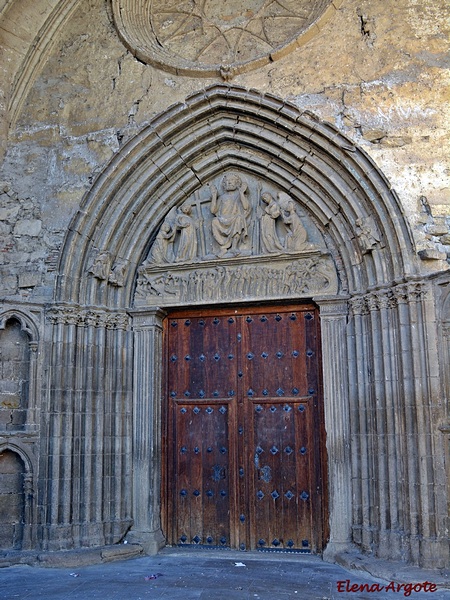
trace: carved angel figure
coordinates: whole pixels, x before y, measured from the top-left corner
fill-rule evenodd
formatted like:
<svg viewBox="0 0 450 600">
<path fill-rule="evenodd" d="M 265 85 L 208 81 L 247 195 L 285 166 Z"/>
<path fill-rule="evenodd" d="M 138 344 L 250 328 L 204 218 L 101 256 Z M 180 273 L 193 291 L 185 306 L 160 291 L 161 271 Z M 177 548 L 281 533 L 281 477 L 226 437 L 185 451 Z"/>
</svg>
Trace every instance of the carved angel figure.
<svg viewBox="0 0 450 600">
<path fill-rule="evenodd" d="M 173 241 L 176 233 L 176 229 L 167 217 L 162 224 L 152 247 L 149 260 L 158 264 L 173 262 L 174 258 L 173 249 Z"/>
<path fill-rule="evenodd" d="M 270 193 L 265 192 L 261 196 L 262 201 L 266 204 L 261 220 L 261 243 L 262 249 L 268 253 L 273 253 L 283 251 L 283 246 L 278 236 L 276 229 L 276 222 L 281 214 L 280 206 Z"/>
<path fill-rule="evenodd" d="M 193 261 L 197 256 L 197 241 L 196 228 L 194 220 L 192 217 L 192 205 L 189 203 L 185 203 L 180 208 L 175 221 L 175 229 L 180 232 L 180 236 L 176 259 L 177 262 Z"/>
<path fill-rule="evenodd" d="M 285 250 L 289 252 L 294 252 L 306 249 L 307 233 L 296 211 L 294 200 L 284 192 L 279 192 L 278 197 L 279 203 L 283 210 L 282 218 L 288 230 L 285 241 Z"/>
<path fill-rule="evenodd" d="M 236 255 L 240 254 L 240 247 L 247 237 L 248 233 L 247 220 L 251 210 L 250 204 L 245 194 L 247 187 L 238 175 L 234 173 L 225 174 L 222 180 L 223 193 L 220 195 L 215 187 L 211 186 L 212 195 L 211 206 L 211 211 L 214 216 L 211 225 L 214 238 L 221 248 L 219 256 L 223 256 L 227 254 Z"/>
</svg>

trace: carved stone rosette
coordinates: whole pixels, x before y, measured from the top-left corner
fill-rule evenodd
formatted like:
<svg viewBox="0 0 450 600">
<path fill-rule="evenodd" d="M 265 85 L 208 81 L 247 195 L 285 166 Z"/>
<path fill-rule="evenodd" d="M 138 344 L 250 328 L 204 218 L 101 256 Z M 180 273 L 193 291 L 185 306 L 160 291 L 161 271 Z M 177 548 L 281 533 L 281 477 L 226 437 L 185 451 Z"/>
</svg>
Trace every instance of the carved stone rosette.
<svg viewBox="0 0 450 600">
<path fill-rule="evenodd" d="M 266 2 L 259 0 L 249 0 L 245 6 L 238 0 L 228 0 L 225 4 L 207 0 L 202 2 L 155 0 L 151 2 L 140 0 L 111 0 L 112 10 L 116 27 L 123 42 L 138 59 L 174 73 L 198 76 L 209 76 L 220 75 L 226 80 L 237 74 L 259 67 L 283 56 L 318 32 L 322 24 L 334 15 L 342 0 L 289 0 Z"/>
</svg>

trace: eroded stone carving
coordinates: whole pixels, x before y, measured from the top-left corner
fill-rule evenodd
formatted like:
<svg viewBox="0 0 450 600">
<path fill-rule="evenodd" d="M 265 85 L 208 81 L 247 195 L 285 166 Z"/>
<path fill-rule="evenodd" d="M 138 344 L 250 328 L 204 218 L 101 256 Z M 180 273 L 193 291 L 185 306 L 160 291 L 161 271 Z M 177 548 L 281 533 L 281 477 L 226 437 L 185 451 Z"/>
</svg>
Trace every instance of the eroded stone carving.
<svg viewBox="0 0 450 600">
<path fill-rule="evenodd" d="M 349 300 L 353 315 L 367 315 L 372 312 L 395 309 L 402 305 L 415 303 L 421 301 L 427 294 L 426 288 L 421 281 L 412 283 L 403 284 L 390 288 L 378 290 L 365 295 L 355 296 Z"/>
<path fill-rule="evenodd" d="M 356 228 L 355 230 L 359 240 L 360 245 L 364 254 L 372 251 L 381 241 L 381 237 L 374 219 L 370 216 L 367 217 L 359 218 L 355 221 Z"/>
<path fill-rule="evenodd" d="M 124 284 L 126 272 L 126 267 L 127 265 L 125 261 L 118 259 L 114 265 L 108 278 L 109 283 L 118 287 L 122 287 Z"/>
<path fill-rule="evenodd" d="M 296 211 L 293 199 L 283 192 L 278 194 L 279 202 L 283 209 L 283 213 L 282 218 L 287 227 L 287 233 L 285 241 L 285 250 L 289 252 L 294 252 L 303 250 L 306 248 L 307 234 Z"/>
<path fill-rule="evenodd" d="M 197 191 L 178 208 L 172 208 L 166 216 L 157 234 L 146 261 L 140 268 L 135 299 L 137 307 L 149 304 L 186 303 L 248 299 L 310 296 L 319 293 L 337 293 L 338 285 L 334 263 L 325 248 L 318 230 L 306 216 L 302 215 L 298 203 L 284 191 L 276 191 L 273 184 L 261 182 L 233 172 L 228 172 Z M 314 243 L 308 239 L 310 235 L 314 237 Z"/>
<path fill-rule="evenodd" d="M 170 213 L 162 224 L 151 250 L 150 261 L 160 264 L 173 262 L 174 258 L 173 247 L 173 241 L 177 230 L 174 227 L 174 219 L 169 218 Z"/>
<path fill-rule="evenodd" d="M 248 233 L 247 220 L 251 211 L 251 206 L 246 196 L 247 186 L 236 173 L 230 173 L 224 175 L 222 182 L 223 193 L 219 194 L 215 186 L 211 187 L 212 196 L 211 205 L 211 211 L 214 216 L 211 223 L 212 233 L 220 248 L 219 256 L 234 256 L 240 254 L 247 239 Z"/>
<path fill-rule="evenodd" d="M 111 264 L 111 254 L 107 251 L 100 251 L 94 259 L 92 264 L 88 270 L 95 278 L 102 280 L 107 280 L 109 276 L 110 272 Z"/>
<path fill-rule="evenodd" d="M 67 307 L 54 307 L 48 312 L 47 317 L 48 321 L 55 325 L 59 324 L 70 325 L 74 325 L 80 327 L 90 327 L 127 330 L 129 326 L 130 319 L 127 313 L 110 313 L 105 311 L 90 309 L 83 309 L 79 307 Z"/>
<path fill-rule="evenodd" d="M 175 222 L 175 231 L 180 231 L 180 238 L 177 252 L 175 260 L 178 262 L 189 262 L 195 260 L 197 256 L 197 239 L 196 228 L 194 220 L 192 217 L 192 205 L 189 203 L 185 203 L 178 211 Z"/>
<path fill-rule="evenodd" d="M 240 0 L 228 0 L 224 3 L 213 0 L 205 0 L 201 2 L 166 0 L 111 0 L 114 21 L 122 40 L 140 60 L 151 63 L 172 72 L 204 76 L 221 75 L 226 80 L 239 73 L 275 60 L 298 45 L 300 37 L 314 26 L 318 30 L 319 21 L 324 21 L 334 13 L 341 0 L 248 0 L 244 6 Z"/>
<path fill-rule="evenodd" d="M 281 215 L 281 208 L 270 193 L 266 192 L 261 195 L 261 199 L 266 205 L 263 210 L 263 214 L 261 218 L 261 248 L 268 253 L 280 252 L 284 249 L 276 230 L 276 223 Z"/>
<path fill-rule="evenodd" d="M 302 221 L 296 201 L 284 192 L 278 192 L 275 200 L 274 193 L 262 189 L 261 182 L 253 182 L 251 189 L 247 181 L 236 172 L 228 172 L 220 179 L 219 190 L 213 182 L 198 191 L 180 207 L 171 209 L 165 218 L 157 234 L 145 265 L 158 264 L 188 263 L 209 260 L 213 258 L 230 258 L 238 256 L 254 256 L 264 254 L 281 254 L 317 250 L 319 246 L 308 241 L 308 233 Z"/>
<path fill-rule="evenodd" d="M 105 281 L 113 286 L 120 287 L 124 286 L 125 282 L 127 263 L 125 260 L 119 258 L 114 262 L 110 252 L 102 250 L 98 252 L 87 272 L 100 281 L 100 282 Z"/>
<path fill-rule="evenodd" d="M 199 268 L 186 266 L 175 271 L 164 269 L 141 268 L 138 280 L 135 301 L 136 307 L 151 304 L 193 303 L 219 301 L 229 301 L 239 299 L 266 299 L 284 297 L 305 297 L 320 293 L 329 293 L 333 294 L 337 292 L 337 280 L 335 268 L 330 257 L 323 252 L 315 251 L 293 259 L 286 256 L 273 262 L 263 257 L 257 265 L 248 264 L 244 257 L 218 263 L 210 261 Z"/>
</svg>

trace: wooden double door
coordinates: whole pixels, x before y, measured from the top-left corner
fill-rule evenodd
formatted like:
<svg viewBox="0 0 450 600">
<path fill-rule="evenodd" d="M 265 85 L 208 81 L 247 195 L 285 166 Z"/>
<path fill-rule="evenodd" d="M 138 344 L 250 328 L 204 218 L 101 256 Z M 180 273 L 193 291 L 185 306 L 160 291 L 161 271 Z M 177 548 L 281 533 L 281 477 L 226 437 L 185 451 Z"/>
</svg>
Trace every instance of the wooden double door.
<svg viewBox="0 0 450 600">
<path fill-rule="evenodd" d="M 174 312 L 166 318 L 164 331 L 166 364 L 164 415 L 163 525 L 168 544 L 249 549 L 320 552 L 326 542 L 327 530 L 326 474 L 321 377 L 320 330 L 318 313 L 313 305 L 286 306 Z"/>
</svg>

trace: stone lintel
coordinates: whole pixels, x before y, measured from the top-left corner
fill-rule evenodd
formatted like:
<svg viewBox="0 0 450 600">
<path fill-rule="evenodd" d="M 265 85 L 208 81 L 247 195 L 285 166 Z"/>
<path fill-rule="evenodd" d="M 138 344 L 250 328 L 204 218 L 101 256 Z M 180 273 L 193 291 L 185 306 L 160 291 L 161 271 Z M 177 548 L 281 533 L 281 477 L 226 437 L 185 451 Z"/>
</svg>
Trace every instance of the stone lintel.
<svg viewBox="0 0 450 600">
<path fill-rule="evenodd" d="M 157 305 L 178 306 L 225 302 L 260 301 L 308 298 L 318 294 L 322 296 L 329 294 L 334 297 L 339 289 L 335 266 L 328 252 L 320 251 L 285 254 L 272 254 L 264 256 L 243 256 L 232 259 L 217 259 L 188 264 L 173 264 L 161 266 L 142 266 L 139 271 L 139 276 L 135 298 L 135 304 L 137 308 Z"/>
</svg>

